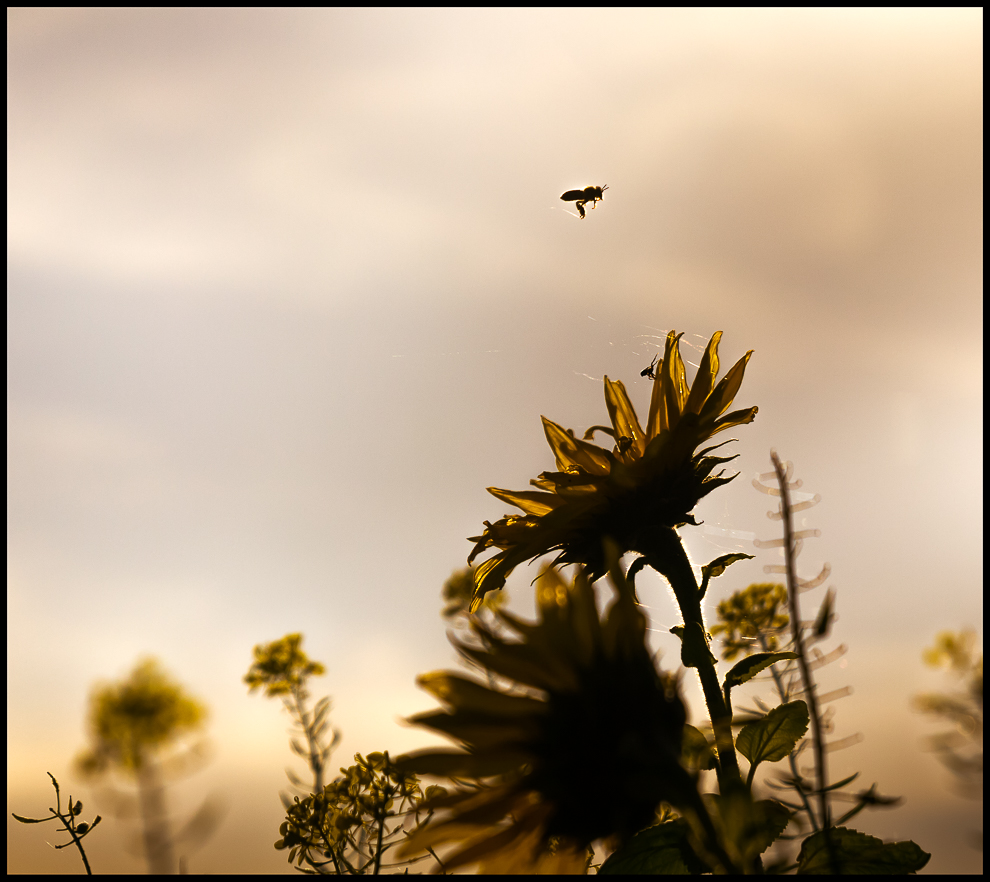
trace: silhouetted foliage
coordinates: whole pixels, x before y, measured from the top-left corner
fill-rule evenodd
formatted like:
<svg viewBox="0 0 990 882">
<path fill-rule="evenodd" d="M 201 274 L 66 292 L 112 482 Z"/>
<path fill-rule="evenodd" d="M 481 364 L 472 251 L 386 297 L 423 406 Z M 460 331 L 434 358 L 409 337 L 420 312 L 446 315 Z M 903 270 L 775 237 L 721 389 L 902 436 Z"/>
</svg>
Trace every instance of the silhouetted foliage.
<svg viewBox="0 0 990 882">
<path fill-rule="evenodd" d="M 81 840 L 89 835 L 102 820 L 101 816 L 97 815 L 91 823 L 83 822 L 77 822 L 77 818 L 82 812 L 83 806 L 81 801 L 74 802 L 69 795 L 67 811 L 63 813 L 60 800 L 60 790 L 58 782 L 51 773 L 47 773 L 51 779 L 56 795 L 56 809 L 49 808 L 50 816 L 46 818 L 35 819 L 23 817 L 12 812 L 12 816 L 18 821 L 25 824 L 43 823 L 54 820 L 60 821 L 64 831 L 70 835 L 72 841 L 53 846 L 58 850 L 63 849 L 71 845 L 75 845 L 79 852 L 87 874 L 92 876 L 92 871 Z"/>
</svg>

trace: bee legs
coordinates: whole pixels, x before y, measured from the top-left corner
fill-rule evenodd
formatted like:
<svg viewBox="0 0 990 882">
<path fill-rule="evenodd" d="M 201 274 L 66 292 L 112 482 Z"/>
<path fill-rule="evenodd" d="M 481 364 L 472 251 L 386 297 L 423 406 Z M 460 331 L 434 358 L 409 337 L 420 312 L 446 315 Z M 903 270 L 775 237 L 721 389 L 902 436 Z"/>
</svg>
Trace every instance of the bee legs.
<svg viewBox="0 0 990 882">
<path fill-rule="evenodd" d="M 581 219 L 584 219 L 586 215 L 584 205 L 584 200 L 575 202 L 575 206 L 577 209 Z"/>
</svg>

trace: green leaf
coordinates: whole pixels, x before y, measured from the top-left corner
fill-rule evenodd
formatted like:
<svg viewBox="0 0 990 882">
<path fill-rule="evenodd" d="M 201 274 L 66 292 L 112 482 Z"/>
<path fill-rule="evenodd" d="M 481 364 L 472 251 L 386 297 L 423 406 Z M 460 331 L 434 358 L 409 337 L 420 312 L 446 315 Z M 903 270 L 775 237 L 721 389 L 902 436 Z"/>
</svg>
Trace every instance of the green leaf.
<svg viewBox="0 0 990 882">
<path fill-rule="evenodd" d="M 716 767 L 716 757 L 711 745 L 703 733 L 695 727 L 688 724 L 684 728 L 682 739 L 682 760 L 684 765 L 691 770 L 710 770 Z"/>
<path fill-rule="evenodd" d="M 797 653 L 791 652 L 774 652 L 770 653 L 757 653 L 750 656 L 737 663 L 727 674 L 724 683 L 725 687 L 732 688 L 748 681 L 756 675 L 778 661 L 797 658 Z"/>
<path fill-rule="evenodd" d="M 734 553 L 719 557 L 702 567 L 702 581 L 699 594 L 703 598 L 706 592 L 710 579 L 717 577 L 724 573 L 728 566 L 740 560 L 751 559 L 755 556 L 742 553 Z"/>
<path fill-rule="evenodd" d="M 763 762 L 776 762 L 789 755 L 806 732 L 809 724 L 809 714 L 807 706 L 803 700 L 797 700 L 779 706 L 773 709 L 761 719 L 743 727 L 737 738 L 736 747 L 754 767 Z"/>
<path fill-rule="evenodd" d="M 798 858 L 798 874 L 899 874 L 916 873 L 928 863 L 930 856 L 912 841 L 885 843 L 879 839 L 852 829 L 838 827 L 827 830 L 834 856 L 834 865 L 830 857 L 825 837 L 827 831 L 818 831 L 804 840 Z"/>
<path fill-rule="evenodd" d="M 709 647 L 708 636 L 701 625 L 696 622 L 692 622 L 685 625 L 673 626 L 669 630 L 680 638 L 682 643 L 681 652 L 681 661 L 683 666 L 690 668 L 707 667 L 715 664 L 716 660 Z"/>
<path fill-rule="evenodd" d="M 765 852 L 785 830 L 792 816 L 792 811 L 776 800 L 753 801 L 749 792 L 744 788 L 737 788 L 725 795 L 709 794 L 704 798 L 716 808 L 726 834 L 740 852 L 750 859 Z"/>
<path fill-rule="evenodd" d="M 785 805 L 775 800 L 760 800 L 754 804 L 762 815 L 763 825 L 758 837 L 761 854 L 784 832 L 790 820 L 792 813 Z"/>
<path fill-rule="evenodd" d="M 744 559 L 751 559 L 755 556 L 742 553 L 733 553 L 717 558 L 708 564 L 702 567 L 702 575 L 712 578 L 719 576 L 733 563 L 737 562 Z"/>
<path fill-rule="evenodd" d="M 626 844 L 611 855 L 601 866 L 598 874 L 631 875 L 675 875 L 698 874 L 709 871 L 708 867 L 698 859 L 688 844 L 689 826 L 685 819 L 679 818 L 669 822 L 659 824 L 637 833 Z"/>
</svg>

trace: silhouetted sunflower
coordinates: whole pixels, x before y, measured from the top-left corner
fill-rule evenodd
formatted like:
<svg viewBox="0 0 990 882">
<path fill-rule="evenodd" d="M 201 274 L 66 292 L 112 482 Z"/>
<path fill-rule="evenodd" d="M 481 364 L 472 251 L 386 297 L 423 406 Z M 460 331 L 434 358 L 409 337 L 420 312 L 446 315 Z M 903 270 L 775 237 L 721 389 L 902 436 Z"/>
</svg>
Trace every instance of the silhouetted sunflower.
<svg viewBox="0 0 990 882">
<path fill-rule="evenodd" d="M 556 457 L 557 471 L 545 472 L 530 482 L 539 490 L 517 492 L 488 487 L 492 495 L 521 509 L 525 515 L 507 515 L 493 524 L 485 520 L 485 533 L 469 540 L 476 543 L 467 561 L 493 546 L 502 550 L 476 568 L 474 610 L 488 590 L 502 588 L 509 573 L 519 564 L 551 551 L 561 551 L 554 563 L 583 563 L 594 581 L 607 570 L 602 554 L 602 538 L 609 537 L 624 551 L 648 553 L 656 547 L 651 538 L 657 531 L 695 522 L 691 514 L 699 499 L 734 477 L 711 476 L 717 466 L 734 458 L 707 456 L 717 445 L 695 452 L 702 443 L 724 429 L 753 421 L 757 407 L 726 413 L 740 387 L 752 349 L 717 383 L 719 330 L 711 338 L 692 387 L 688 386 L 684 364 L 679 352 L 679 335 L 672 331 L 667 336 L 663 361 L 657 364 L 648 420 L 644 431 L 621 381 L 604 380 L 605 398 L 612 427 L 592 426 L 581 439 L 543 416 L 546 437 Z M 588 442 L 598 430 L 610 435 L 616 443 L 611 451 Z"/>
<path fill-rule="evenodd" d="M 435 730 L 461 743 L 462 750 L 423 750 L 397 759 L 398 768 L 418 774 L 451 777 L 476 786 L 429 801 L 423 806 L 445 814 L 415 832 L 399 856 L 453 844 L 461 846 L 443 858 L 445 870 L 477 862 L 488 872 L 585 872 L 588 845 L 596 839 L 622 840 L 652 823 L 661 800 L 691 810 L 700 804 L 694 780 L 680 763 L 686 713 L 673 677 L 658 672 L 645 642 L 646 620 L 633 601 L 631 588 L 615 566 L 611 575 L 617 596 L 602 620 L 597 612 L 594 588 L 582 570 L 570 585 L 549 567 L 539 579 L 537 590 L 539 620 L 533 625 L 499 610 L 494 615 L 523 638 L 521 642 L 505 642 L 476 620 L 471 623 L 484 649 L 455 643 L 460 653 L 513 686 L 513 692 L 500 691 L 456 673 L 439 671 L 421 676 L 417 681 L 443 703 L 446 709 L 415 715 L 409 722 Z"/>
</svg>

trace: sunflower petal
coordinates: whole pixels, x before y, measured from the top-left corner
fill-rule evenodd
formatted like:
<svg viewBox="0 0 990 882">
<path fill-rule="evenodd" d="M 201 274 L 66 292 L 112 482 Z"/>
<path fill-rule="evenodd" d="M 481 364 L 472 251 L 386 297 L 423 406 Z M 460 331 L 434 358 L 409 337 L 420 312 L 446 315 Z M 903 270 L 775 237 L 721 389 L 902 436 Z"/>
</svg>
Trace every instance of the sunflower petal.
<svg viewBox="0 0 990 882">
<path fill-rule="evenodd" d="M 479 840 L 474 841 L 466 847 L 445 858 L 444 865 L 444 872 L 475 862 L 489 854 L 506 851 L 510 852 L 518 840 L 528 837 L 533 833 L 517 823 L 509 827 L 493 834 L 488 834 Z"/>
<path fill-rule="evenodd" d="M 754 350 L 750 350 L 736 363 L 718 384 L 702 408 L 699 415 L 703 423 L 709 421 L 713 422 L 729 408 L 741 385 L 746 367 Z"/>
<path fill-rule="evenodd" d="M 457 812 L 457 823 L 466 823 L 486 827 L 490 827 L 507 814 L 511 814 L 524 810 L 531 797 L 527 794 L 509 785 L 489 791 L 489 798 L 483 801 L 479 801 L 471 808 Z"/>
<path fill-rule="evenodd" d="M 681 335 L 671 331 L 667 336 L 663 360 L 658 363 L 655 369 L 657 379 L 654 381 L 646 436 L 648 441 L 653 439 L 666 429 L 673 429 L 683 409 L 683 402 L 687 400 L 686 388 L 686 376 L 680 355 L 678 342 Z"/>
<path fill-rule="evenodd" d="M 406 858 L 447 842 L 462 840 L 472 837 L 478 838 L 479 830 L 478 824 L 461 824 L 453 819 L 446 822 L 433 822 L 423 825 L 412 834 L 408 840 L 401 845 L 397 852 L 397 857 Z M 445 859 L 445 866 L 449 863 Z"/>
<path fill-rule="evenodd" d="M 511 491 L 490 487 L 487 491 L 502 501 L 520 508 L 529 515 L 542 516 L 562 504 L 564 500 L 552 493 L 535 491 Z"/>
<path fill-rule="evenodd" d="M 673 339 L 669 355 L 665 355 L 663 376 L 667 378 L 667 382 L 662 383 L 665 399 L 667 404 L 667 417 L 669 425 L 674 425 L 683 412 L 688 398 L 688 388 L 685 365 L 679 351 L 679 340 L 683 334 L 677 334 Z M 671 334 L 667 336 L 669 342 Z"/>
<path fill-rule="evenodd" d="M 740 455 L 736 455 L 724 457 L 700 457 L 696 458 L 695 470 L 695 476 L 702 479 L 708 477 L 717 466 L 735 460 Z"/>
<path fill-rule="evenodd" d="M 489 668 L 493 673 L 541 691 L 562 688 L 571 678 L 566 676 L 562 678 L 559 672 L 545 666 L 542 654 L 519 652 L 512 649 L 515 644 L 502 644 L 497 651 L 488 652 L 459 644 L 457 648 L 460 654 Z"/>
<path fill-rule="evenodd" d="M 729 483 L 737 477 L 739 472 L 727 477 L 722 477 L 720 472 L 720 475 L 706 480 L 702 483 L 699 493 L 699 498 L 703 498 L 719 487 Z"/>
<path fill-rule="evenodd" d="M 509 773 L 532 761 L 532 756 L 527 752 L 519 750 L 510 750 L 504 747 L 489 753 L 475 753 L 452 750 L 426 750 L 409 753 L 395 760 L 395 765 L 401 770 L 411 772 L 418 775 L 427 775 L 441 777 L 482 779 Z"/>
<path fill-rule="evenodd" d="M 630 439 L 640 456 L 645 446 L 645 437 L 634 408 L 621 381 L 610 381 L 606 375 L 604 381 L 606 406 L 614 429 L 614 437 L 618 443 L 619 439 L 624 437 Z"/>
<path fill-rule="evenodd" d="M 525 543 L 530 535 L 539 530 L 541 523 L 540 519 L 532 516 L 507 515 L 494 523 L 484 521 L 486 529 L 482 536 L 468 538 L 476 544 L 468 558 L 468 563 L 472 562 L 477 555 L 489 547 L 498 547 L 504 549 Z"/>
<path fill-rule="evenodd" d="M 503 588 L 508 575 L 515 567 L 529 559 L 526 551 L 517 546 L 502 551 L 485 561 L 474 570 L 475 587 L 470 606 L 470 612 L 477 611 L 484 599 L 485 594 L 489 591 Z"/>
<path fill-rule="evenodd" d="M 716 331 L 710 340 L 698 370 L 685 407 L 686 412 L 699 413 L 714 389 L 719 368 L 718 347 L 723 331 Z"/>
<path fill-rule="evenodd" d="M 716 420 L 714 427 L 710 431 L 711 436 L 725 429 L 752 422 L 758 412 L 758 407 L 754 406 L 744 410 L 735 411 Z"/>
<path fill-rule="evenodd" d="M 478 873 L 488 875 L 535 875 L 553 872 L 554 863 L 546 848 L 543 832 L 546 818 L 542 806 L 535 805 L 518 818 L 516 826 L 524 833 L 509 845 L 498 850 L 479 864 Z M 586 874 L 586 867 L 582 866 L 577 872 Z M 561 841 L 557 849 L 563 849 L 567 846 Z"/>
<path fill-rule="evenodd" d="M 577 466 L 592 475 L 604 476 L 608 474 L 612 459 L 609 453 L 603 449 L 577 438 L 557 424 L 542 416 L 546 438 L 554 453 L 559 471 L 566 471 L 569 466 Z"/>
<path fill-rule="evenodd" d="M 579 570 L 575 578 L 573 587 L 569 592 L 570 596 L 571 624 L 575 640 L 576 659 L 580 665 L 589 666 L 595 656 L 602 651 L 602 631 L 594 596 L 594 591 L 584 570 Z"/>
<path fill-rule="evenodd" d="M 457 706 L 466 710 L 501 716 L 512 716 L 542 713 L 545 709 L 545 702 L 522 696 L 514 696 L 492 690 L 472 680 L 462 676 L 443 671 L 435 671 L 418 676 L 416 683 L 445 704 Z"/>
<path fill-rule="evenodd" d="M 662 372 L 665 362 L 660 360 L 655 368 L 657 378 L 652 385 L 652 389 L 650 406 L 646 429 L 647 445 L 663 431 L 669 429 L 666 414 L 666 406 L 661 382 Z"/>
<path fill-rule="evenodd" d="M 535 719 L 526 717 L 506 718 L 475 712 L 458 710 L 455 715 L 442 710 L 423 712 L 409 717 L 408 722 L 413 725 L 431 729 L 473 748 L 483 750 L 497 747 L 505 743 L 524 743 L 538 736 L 540 727 Z"/>
<path fill-rule="evenodd" d="M 594 434 L 599 431 L 600 431 L 608 435 L 614 439 L 615 437 L 615 429 L 601 425 L 595 425 L 588 428 L 582 436 L 585 441 L 593 440 Z"/>
<path fill-rule="evenodd" d="M 571 498 L 601 492 L 607 485 L 607 478 L 594 477 L 580 470 L 566 472 L 542 472 L 537 479 L 531 479 L 531 485 L 558 495 Z"/>
<path fill-rule="evenodd" d="M 434 811 L 441 809 L 447 809 L 467 812 L 492 800 L 496 794 L 515 792 L 517 788 L 514 783 L 510 782 L 474 790 L 466 790 L 460 789 L 439 794 L 428 798 L 422 804 L 424 808 Z M 445 824 L 449 823 L 455 819 L 449 818 L 441 823 Z M 410 757 L 415 756 L 415 752 Z"/>
</svg>

